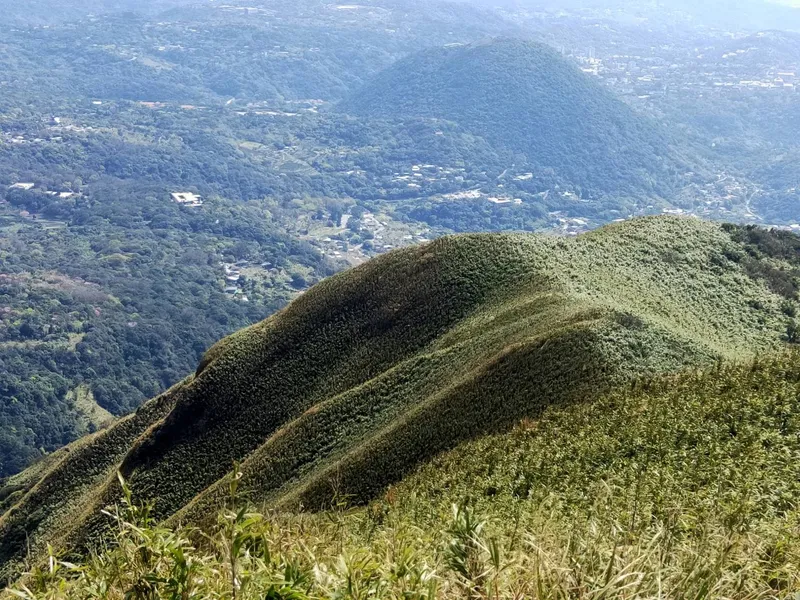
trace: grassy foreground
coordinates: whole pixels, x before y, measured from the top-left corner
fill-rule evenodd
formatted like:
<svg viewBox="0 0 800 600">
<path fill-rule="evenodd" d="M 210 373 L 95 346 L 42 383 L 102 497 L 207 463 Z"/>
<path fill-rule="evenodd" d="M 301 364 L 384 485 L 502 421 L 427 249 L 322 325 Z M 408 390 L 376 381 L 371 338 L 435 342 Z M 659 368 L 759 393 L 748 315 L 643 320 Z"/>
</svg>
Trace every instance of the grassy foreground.
<svg viewBox="0 0 800 600">
<path fill-rule="evenodd" d="M 481 598 L 591 599 L 608 598 L 795 598 L 800 589 L 800 514 L 796 506 L 800 493 L 800 355 L 793 353 L 738 366 L 724 366 L 657 380 L 608 393 L 592 404 L 549 409 L 536 421 L 523 421 L 511 432 L 469 442 L 433 461 L 365 507 L 349 508 L 347 497 L 337 497 L 329 510 L 312 515 L 239 508 L 248 504 L 238 488 L 239 477 L 231 477 L 227 503 L 215 525 L 202 530 L 157 526 L 148 507 L 137 504 L 125 485 L 125 500 L 110 510 L 117 532 L 107 548 L 76 565 L 53 556 L 47 564 L 34 570 L 8 594 L 27 599 L 76 598 L 186 599 L 191 598 L 291 599 L 320 598 L 386 599 Z"/>
</svg>

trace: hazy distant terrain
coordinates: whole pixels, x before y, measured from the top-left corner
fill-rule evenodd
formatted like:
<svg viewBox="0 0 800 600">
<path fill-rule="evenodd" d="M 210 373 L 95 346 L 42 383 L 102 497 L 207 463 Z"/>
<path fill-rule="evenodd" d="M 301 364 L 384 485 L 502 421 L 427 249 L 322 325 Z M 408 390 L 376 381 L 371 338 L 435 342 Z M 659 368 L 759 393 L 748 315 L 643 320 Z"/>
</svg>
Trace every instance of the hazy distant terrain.
<svg viewBox="0 0 800 600">
<path fill-rule="evenodd" d="M 69 0 L 64 1 L 50 0 L 26 0 L 22 2 L 15 0 L 1 0 L 0 5 L 0 22 L 19 25 L 35 25 L 56 24 L 62 22 L 79 20 L 88 16 L 115 13 L 155 14 L 175 7 L 198 3 L 194 0 Z"/>
<path fill-rule="evenodd" d="M 464 0 L 487 6 L 500 6 L 513 9 L 525 9 L 552 12 L 563 10 L 582 12 L 598 11 L 623 21 L 646 19 L 651 26 L 665 25 L 669 26 L 684 25 L 718 28 L 731 28 L 751 31 L 765 28 L 788 29 L 800 29 L 800 15 L 796 9 L 798 3 L 794 0 L 706 0 L 702 2 L 692 2 L 688 0 L 479 0 Z"/>
</svg>

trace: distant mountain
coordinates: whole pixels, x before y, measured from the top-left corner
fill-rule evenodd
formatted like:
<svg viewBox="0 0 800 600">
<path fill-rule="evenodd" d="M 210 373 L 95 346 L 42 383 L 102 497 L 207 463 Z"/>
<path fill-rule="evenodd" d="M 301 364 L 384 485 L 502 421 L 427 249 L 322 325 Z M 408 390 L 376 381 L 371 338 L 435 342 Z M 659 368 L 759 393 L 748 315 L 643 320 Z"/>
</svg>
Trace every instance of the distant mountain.
<svg viewBox="0 0 800 600">
<path fill-rule="evenodd" d="M 15 0 L 0 0 L 0 23 L 8 23 L 16 25 L 38 25 L 55 24 L 60 22 L 80 20 L 90 15 L 129 12 L 141 14 L 152 14 L 178 6 L 192 3 L 196 0 L 26 0 L 22 2 Z"/>
<path fill-rule="evenodd" d="M 565 179 L 583 187 L 585 196 L 595 196 L 606 193 L 668 196 L 677 184 L 683 167 L 662 127 L 639 115 L 590 77 L 549 47 L 529 41 L 504 39 L 468 45 L 451 46 L 421 52 L 391 66 L 342 102 L 338 110 L 364 117 L 391 119 L 413 116 L 453 121 L 495 145 L 522 155 L 539 166 L 552 168 Z"/>
<path fill-rule="evenodd" d="M 576 12 L 601 11 L 608 17 L 626 20 L 633 18 L 640 20 L 645 19 L 653 28 L 683 25 L 739 31 L 754 31 L 767 28 L 800 29 L 800 6 L 796 0 L 706 0 L 699 2 L 687 0 L 465 0 L 483 6 L 498 6 L 556 12 L 560 10 L 567 10 Z"/>
<path fill-rule="evenodd" d="M 8 509 L 0 519 L 0 572 L 6 580 L 47 551 L 47 546 L 82 548 L 105 536 L 108 524 L 100 509 L 120 498 L 117 470 L 126 477 L 137 500 L 154 499 L 155 517 L 183 523 L 207 523 L 228 498 L 228 476 L 235 461 L 241 462 L 240 490 L 250 501 L 283 508 L 325 508 L 341 496 L 358 503 L 369 500 L 438 453 L 485 434 L 504 431 L 523 418 L 538 418 L 546 407 L 589 404 L 606 390 L 628 386 L 632 380 L 730 360 L 743 360 L 797 338 L 797 326 L 787 315 L 796 313 L 800 239 L 794 236 L 683 219 L 661 217 L 629 221 L 571 239 L 531 235 L 470 235 L 444 238 L 418 247 L 393 252 L 315 286 L 280 313 L 219 343 L 207 353 L 195 374 L 108 429 L 74 443 L 0 487 L 0 506 Z"/>
<path fill-rule="evenodd" d="M 160 101 L 195 104 L 221 104 L 233 98 L 257 102 L 310 99 L 338 100 L 394 61 L 420 49 L 445 43 L 470 41 L 488 35 L 510 35 L 517 29 L 501 16 L 472 6 L 412 0 L 337 5 L 319 0 L 230 1 L 225 3 L 202 0 L 154 0 L 140 4 L 127 0 L 57 3 L 46 0 L 33 0 L 31 4 L 0 0 L 0 22 L 12 25 L 49 25 L 45 27 L 12 27 L 4 38 L 0 62 L 0 72 L 22 74 L 11 78 L 3 99 L 18 92 L 38 103 L 44 98 Z"/>
</svg>

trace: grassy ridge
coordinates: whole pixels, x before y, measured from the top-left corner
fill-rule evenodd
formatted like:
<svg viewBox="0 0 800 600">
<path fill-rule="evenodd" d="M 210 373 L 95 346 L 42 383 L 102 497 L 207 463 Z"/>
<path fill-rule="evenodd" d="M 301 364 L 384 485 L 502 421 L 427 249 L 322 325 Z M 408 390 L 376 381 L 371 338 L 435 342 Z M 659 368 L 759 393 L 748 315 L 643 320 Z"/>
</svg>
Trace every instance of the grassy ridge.
<svg viewBox="0 0 800 600">
<path fill-rule="evenodd" d="M 417 352 L 493 293 L 525 275 L 519 263 L 510 255 L 493 270 L 493 258 L 474 252 L 472 260 L 443 260 L 462 247 L 453 240 L 443 240 L 433 245 L 399 253 L 321 285 L 273 319 L 231 338 L 194 380 L 192 399 L 179 405 L 157 432 L 128 456 L 122 466 L 133 487 L 144 492 L 158 489 L 159 511 L 174 511 L 230 470 L 230 465 L 256 448 L 281 427 L 321 401 L 367 382 Z M 202 473 L 174 473 L 176 464 L 203 464 Z"/>
<path fill-rule="evenodd" d="M 525 419 L 510 431 L 467 442 L 428 463 L 364 508 L 348 508 L 341 504 L 322 514 L 237 511 L 237 495 L 230 495 L 216 522 L 206 525 L 203 546 L 194 545 L 195 532 L 178 527 L 162 528 L 147 520 L 147 512 L 127 504 L 120 505 L 114 546 L 76 567 L 53 560 L 50 567 L 33 571 L 16 590 L 27 600 L 84 598 L 103 589 L 111 597 L 154 597 L 318 598 L 365 597 L 396 599 L 472 598 L 489 600 L 528 597 L 538 600 L 675 598 L 740 599 L 794 598 L 800 587 L 800 555 L 796 542 L 800 526 L 798 468 L 800 460 L 800 355 L 795 351 L 737 365 L 726 364 L 638 382 L 598 395 L 593 402 L 549 406 L 537 420 Z"/>
<path fill-rule="evenodd" d="M 495 357 L 469 356 L 475 345 L 464 344 L 412 359 L 365 385 L 315 407 L 284 428 L 242 463 L 242 488 L 252 500 L 268 499 L 287 505 L 326 508 L 337 492 L 366 501 L 391 481 L 397 480 L 412 465 L 459 440 L 499 426 L 521 410 L 519 405 L 496 411 L 474 396 L 495 387 L 497 374 L 515 361 L 517 352 L 508 348 L 499 350 Z M 204 514 L 213 515 L 226 497 L 228 481 L 222 480 L 204 492 L 175 518 L 197 522 Z M 573 369 L 581 358 L 593 360 L 589 352 L 577 355 L 573 363 L 554 365 L 552 377 L 562 377 Z M 537 386 L 550 383 L 543 373 L 530 374 Z M 575 388 L 564 380 L 565 395 Z M 585 381 L 596 382 L 587 368 Z M 543 332 L 538 347 L 546 343 L 547 337 Z M 518 353 L 524 353 L 528 344 L 522 343 Z M 364 462 L 373 464 L 362 471 Z M 467 405 L 464 410 L 457 409 L 462 403 Z M 359 477 L 366 471 L 370 477 Z"/>
<path fill-rule="evenodd" d="M 26 551 L 22 541 L 28 528 L 35 554 L 47 543 L 79 545 L 96 542 L 109 524 L 99 511 L 122 493 L 113 472 L 119 466 L 136 497 L 155 500 L 155 517 L 199 523 L 223 506 L 232 462 L 242 461 L 241 491 L 253 501 L 284 507 L 329 505 L 334 495 L 366 501 L 429 458 L 468 439 L 503 430 L 521 418 L 537 418 L 549 407 L 589 403 L 604 391 L 636 378 L 712 363 L 718 359 L 741 360 L 782 345 L 795 301 L 788 287 L 776 292 L 774 282 L 797 268 L 789 239 L 687 219 L 653 218 L 619 224 L 570 240 L 527 235 L 474 235 L 449 238 L 388 255 L 319 284 L 279 314 L 220 343 L 208 353 L 195 376 L 157 401 L 156 416 L 111 453 L 99 448 L 96 439 L 85 442 L 85 452 L 103 455 L 102 466 L 85 477 L 78 462 L 65 460 L 47 471 L 47 493 L 28 492 L 1 521 L 0 556 L 9 575 Z M 43 511 L 49 516 L 29 528 L 26 519 Z M 115 436 L 120 424 L 104 435 Z"/>
<path fill-rule="evenodd" d="M 45 550 L 48 540 L 58 539 L 71 529 L 87 507 L 93 507 L 98 486 L 102 486 L 109 477 L 114 477 L 120 462 L 136 439 L 167 414 L 174 406 L 181 383 L 169 392 L 149 402 L 132 415 L 121 420 L 111 428 L 80 440 L 55 453 L 53 464 L 43 475 L 37 465 L 12 479 L 10 485 L 25 487 L 15 492 L 17 503 L 9 502 L 11 506 L 0 519 L 0 579 L 4 579 L 18 572 L 30 553 L 34 558 Z M 34 480 L 33 474 L 40 476 Z"/>
<path fill-rule="evenodd" d="M 798 467 L 800 412 L 796 394 L 800 385 L 800 356 L 795 352 L 739 365 L 720 365 L 707 371 L 689 371 L 673 377 L 661 378 L 607 393 L 593 403 L 576 404 L 564 409 L 549 409 L 538 422 L 530 422 L 511 433 L 483 437 L 431 462 L 397 488 L 398 495 L 413 490 L 421 502 L 432 501 L 447 507 L 454 499 L 470 496 L 479 503 L 499 505 L 518 502 L 539 503 L 552 494 L 559 497 L 569 515 L 591 511 L 604 486 L 613 488 L 613 503 L 620 510 L 632 511 L 637 500 L 643 519 L 666 519 L 676 505 L 710 514 L 721 511 L 724 517 L 747 523 L 756 518 L 773 518 L 795 510 L 800 491 Z"/>
</svg>

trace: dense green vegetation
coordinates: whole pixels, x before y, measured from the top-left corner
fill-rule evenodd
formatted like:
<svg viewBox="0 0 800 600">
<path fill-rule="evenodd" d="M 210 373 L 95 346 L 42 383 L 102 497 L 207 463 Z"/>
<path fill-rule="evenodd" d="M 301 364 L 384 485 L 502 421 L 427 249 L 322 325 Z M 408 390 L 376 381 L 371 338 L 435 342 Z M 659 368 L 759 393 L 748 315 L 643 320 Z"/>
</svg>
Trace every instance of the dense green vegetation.
<svg viewBox="0 0 800 600">
<path fill-rule="evenodd" d="M 790 598 L 798 592 L 797 354 L 782 348 L 800 343 L 800 238 L 785 232 L 668 218 L 629 221 L 572 239 L 521 235 L 446 237 L 383 256 L 341 275 L 331 274 L 386 251 L 455 232 L 558 230 L 571 236 L 605 222 L 679 207 L 699 214 L 796 223 L 798 112 L 790 84 L 798 37 L 779 33 L 752 36 L 634 30 L 590 9 L 578 15 L 493 11 L 420 0 L 332 3 L 325 0 L 109 1 L 0 3 L 0 474 L 0 583 L 18 581 L 13 596 L 27 598 L 401 598 Z M 564 51 L 499 36 L 533 36 Z M 743 85 L 750 76 L 773 79 L 763 87 Z M 625 95 L 630 107 L 617 99 L 596 78 Z M 664 23 L 679 22 L 686 14 L 667 11 Z"/>
<path fill-rule="evenodd" d="M 352 508 L 346 495 L 336 496 L 330 509 L 318 515 L 279 513 L 251 508 L 233 476 L 218 518 L 199 536 L 196 529 L 163 526 L 153 519 L 153 504 L 142 503 L 125 487 L 122 501 L 108 511 L 115 523 L 113 545 L 90 559 L 71 563 L 51 549 L 48 562 L 34 568 L 12 591 L 24 599 L 107 597 L 179 599 L 188 597 L 287 598 L 510 598 L 523 596 L 539 599 L 698 597 L 711 599 L 793 597 L 800 587 L 800 557 L 796 546 L 800 418 L 796 398 L 800 390 L 800 362 L 795 352 L 744 364 L 721 366 L 636 383 L 597 397 L 593 402 L 550 407 L 537 419 L 525 419 L 510 432 L 466 443 L 431 462 L 364 508 Z"/>
<path fill-rule="evenodd" d="M 309 230 L 391 204 L 398 220 L 429 221 L 441 229 L 534 229 L 558 201 L 540 201 L 533 195 L 554 181 L 543 176 L 519 193 L 529 201 L 522 207 L 499 207 L 484 201 L 449 202 L 449 215 L 410 214 L 418 194 L 445 194 L 480 184 L 489 192 L 496 189 L 506 160 L 484 142 L 454 127 L 438 128 L 420 121 L 375 124 L 308 113 L 275 117 L 270 111 L 227 109 L 195 111 L 168 106 L 153 109 L 130 102 L 96 106 L 68 105 L 61 123 L 31 110 L 16 110 L 0 118 L 6 137 L 26 142 L 0 144 L 0 184 L 33 183 L 34 189 L 6 189 L 0 193 L 2 291 L 0 353 L 3 364 L 0 413 L 0 477 L 16 472 L 44 452 L 51 451 L 100 425 L 68 400 L 80 386 L 88 385 L 101 408 L 121 416 L 190 373 L 202 352 L 224 335 L 266 317 L 299 290 L 341 267 L 341 261 L 323 257 Z M 233 302 L 223 293 L 225 274 L 219 263 L 246 260 L 255 268 L 268 264 L 240 286 L 250 303 Z M 421 177 L 415 190 L 395 181 L 395 172 L 408 172 L 420 160 L 452 170 L 452 174 Z M 335 236 L 356 249 L 375 237 L 355 219 Z M 182 208 L 170 200 L 170 192 L 186 190 L 201 194 L 206 201 L 201 208 Z M 363 247 L 363 253 L 376 253 L 374 242 Z"/>
<path fill-rule="evenodd" d="M 571 240 L 527 235 L 474 235 L 449 238 L 382 256 L 356 269 L 323 281 L 270 319 L 224 340 L 207 353 L 196 373 L 135 416 L 81 443 L 37 475 L 11 478 L 4 496 L 13 495 L 15 506 L 0 519 L 0 556 L 6 576 L 16 572 L 28 551 L 39 557 L 48 545 L 84 548 L 106 535 L 108 522 L 99 509 L 119 498 L 118 468 L 137 497 L 154 500 L 154 518 L 202 524 L 226 502 L 230 464 L 241 461 L 240 490 L 253 501 L 285 508 L 325 508 L 337 495 L 368 502 L 419 464 L 467 439 L 505 430 L 523 417 L 538 418 L 547 408 L 588 403 L 606 390 L 638 378 L 726 360 L 742 360 L 795 339 L 796 294 L 783 277 L 798 267 L 795 236 L 715 225 L 691 219 L 657 218 L 621 223 Z"/>
<path fill-rule="evenodd" d="M 205 349 L 225 335 L 260 320 L 285 304 L 298 290 L 333 272 L 337 265 L 321 256 L 318 249 L 288 233 L 281 222 L 297 213 L 263 199 L 269 193 L 280 194 L 279 176 L 236 165 L 234 147 L 200 140 L 187 129 L 198 121 L 154 115 L 149 110 L 131 106 L 93 121 L 139 122 L 135 130 L 96 132 L 51 127 L 28 115 L 3 120 L 20 135 L 43 136 L 40 143 L 0 147 L 4 183 L 32 182 L 34 189 L 7 189 L 0 204 L 0 360 L 3 366 L 0 376 L 0 477 L 17 472 L 34 458 L 63 445 L 101 424 L 85 410 L 95 404 L 115 415 L 125 414 L 181 379 L 193 369 Z M 226 274 L 221 263 L 247 262 L 258 270 L 252 278 L 236 283 L 249 302 L 242 302 L 224 293 Z M 170 192 L 188 189 L 202 192 L 206 202 L 199 209 L 182 207 L 171 200 Z M 154 134 L 159 124 L 184 137 L 165 148 Z M 78 389 L 90 390 L 88 405 L 75 406 Z"/>
<path fill-rule="evenodd" d="M 533 164 L 554 169 L 566 180 L 578 185 L 589 199 L 610 192 L 633 192 L 651 197 L 670 196 L 680 181 L 681 162 L 669 148 L 667 135 L 656 124 L 641 117 L 552 49 L 543 45 L 515 40 L 498 41 L 430 50 L 397 62 L 343 102 L 340 109 L 353 114 L 390 119 L 400 116 L 413 116 L 453 121 L 497 145 L 524 156 Z"/>
<path fill-rule="evenodd" d="M 0 262 L 4 275 L 0 283 L 0 302 L 3 311 L 0 323 L 0 393 L 5 400 L 0 407 L 0 474 L 7 475 L 21 469 L 40 449 L 53 450 L 98 425 L 70 395 L 85 384 L 96 404 L 115 415 L 123 415 L 185 376 L 208 347 L 225 334 L 265 317 L 295 293 L 289 284 L 253 296 L 253 302 L 237 302 L 222 292 L 220 259 L 244 242 L 224 236 L 194 235 L 164 227 L 132 223 L 125 227 L 107 224 L 49 228 L 30 224 L 19 232 L 10 224 L 0 246 Z M 273 234 L 272 247 L 251 242 L 252 258 L 285 261 L 292 258 L 319 265 L 312 251 Z"/>
</svg>

